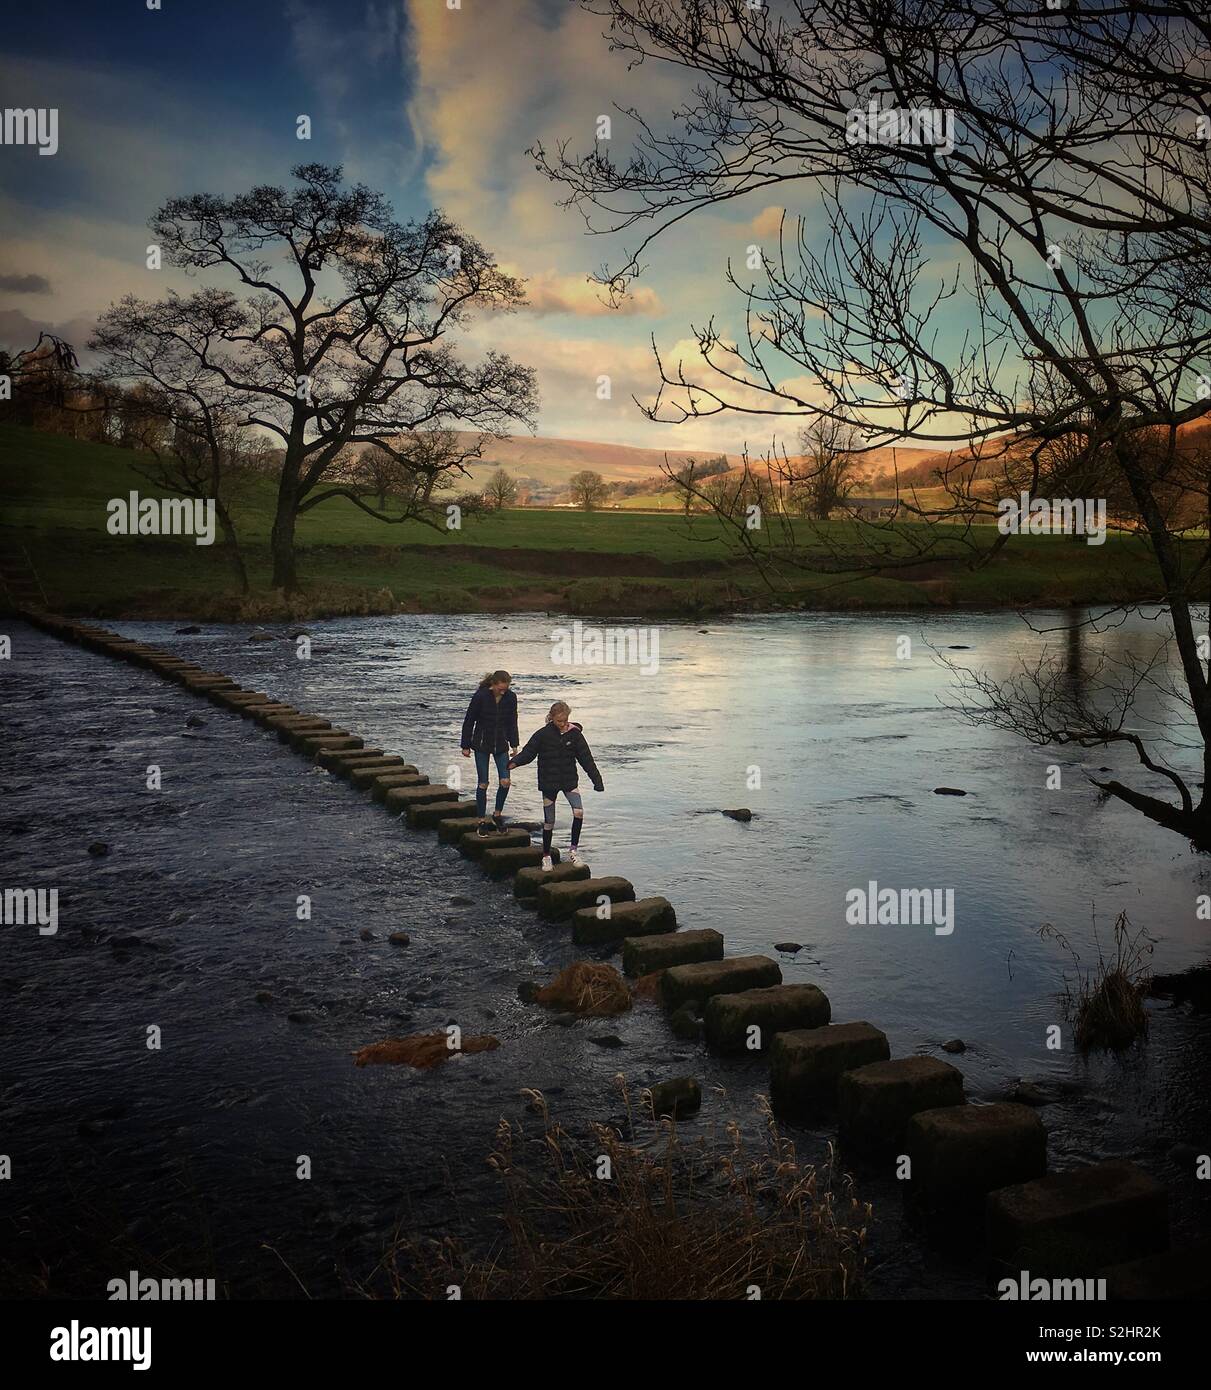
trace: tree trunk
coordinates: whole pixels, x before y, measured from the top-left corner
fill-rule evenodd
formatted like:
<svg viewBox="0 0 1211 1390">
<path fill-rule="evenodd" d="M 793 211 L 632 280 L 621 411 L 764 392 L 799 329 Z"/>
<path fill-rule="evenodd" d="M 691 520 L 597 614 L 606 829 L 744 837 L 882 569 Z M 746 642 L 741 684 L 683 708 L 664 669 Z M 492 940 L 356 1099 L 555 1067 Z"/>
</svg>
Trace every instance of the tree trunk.
<svg viewBox="0 0 1211 1390">
<path fill-rule="evenodd" d="M 297 576 L 295 564 L 294 539 L 296 516 L 293 496 L 280 494 L 271 534 L 271 549 L 273 564 L 271 586 L 291 595 L 297 588 Z"/>
<path fill-rule="evenodd" d="M 249 584 L 247 572 L 232 519 L 226 508 L 220 502 L 217 506 L 217 513 L 224 540 L 224 547 L 228 561 L 237 579 L 241 596 L 246 597 L 249 592 Z"/>
</svg>

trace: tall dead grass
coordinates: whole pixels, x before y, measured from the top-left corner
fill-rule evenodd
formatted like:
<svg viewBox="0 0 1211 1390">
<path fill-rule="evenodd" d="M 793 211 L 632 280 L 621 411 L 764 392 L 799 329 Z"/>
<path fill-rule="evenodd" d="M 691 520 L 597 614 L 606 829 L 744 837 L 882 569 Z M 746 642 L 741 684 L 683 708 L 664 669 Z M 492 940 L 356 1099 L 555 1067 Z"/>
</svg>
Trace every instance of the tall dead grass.
<svg viewBox="0 0 1211 1390">
<path fill-rule="evenodd" d="M 1048 923 L 1039 929 L 1040 938 L 1056 940 L 1069 954 L 1075 970 L 1072 979 L 1065 975 L 1062 997 L 1066 1016 L 1072 1021 L 1074 1041 L 1082 1051 L 1099 1050 L 1121 1051 L 1148 1032 L 1148 1015 L 1143 1003 L 1151 977 L 1150 960 L 1155 943 L 1143 928 L 1133 928 L 1125 911 L 1117 916 L 1113 932 L 1114 952 L 1104 952 L 1094 913 L 1092 929 L 1098 957 L 1092 968 L 1083 969 L 1078 954 L 1064 935 Z"/>
<path fill-rule="evenodd" d="M 397 1238 L 379 1270 L 394 1297 L 446 1300 L 456 1288 L 461 1298 L 525 1300 L 550 1299 L 656 1300 L 833 1299 L 853 1297 L 860 1292 L 870 1208 L 854 1196 L 849 1177 L 836 1168 L 832 1153 L 820 1168 L 803 1162 L 767 1107 L 761 1143 L 745 1142 L 734 1124 L 725 1125 L 724 1142 L 706 1137 L 686 1144 L 671 1121 L 642 1125 L 643 1138 L 628 1142 L 611 1124 L 594 1124 L 587 1140 L 576 1141 L 551 1118 L 540 1092 L 524 1092 L 544 1123 L 541 1140 L 526 1140 L 522 1126 L 502 1119 L 489 1160 L 502 1185 L 501 1234 L 486 1248 L 471 1250 L 455 1239 Z M 623 1077 L 618 1079 L 633 1135 L 635 1120 Z"/>
</svg>

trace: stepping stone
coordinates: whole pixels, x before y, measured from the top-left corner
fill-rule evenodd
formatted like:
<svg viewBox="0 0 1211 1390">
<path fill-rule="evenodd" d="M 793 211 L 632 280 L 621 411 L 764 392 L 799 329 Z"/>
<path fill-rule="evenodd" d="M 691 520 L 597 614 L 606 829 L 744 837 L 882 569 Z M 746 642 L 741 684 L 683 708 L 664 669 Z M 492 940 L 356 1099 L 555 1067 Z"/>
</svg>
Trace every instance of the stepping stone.
<svg viewBox="0 0 1211 1390">
<path fill-rule="evenodd" d="M 464 836 L 468 834 L 468 827 L 474 824 L 474 803 L 460 803 L 459 808 L 451 808 L 451 815 L 436 822 L 436 827 L 439 841 L 445 843 L 458 844 Z M 463 805 L 472 807 L 470 812 L 461 809 Z M 377 788 L 374 794 L 377 799 L 381 799 Z"/>
<path fill-rule="evenodd" d="M 351 751 L 347 750 L 325 751 L 316 756 L 316 763 L 327 770 L 336 772 L 371 763 L 389 756 L 380 748 L 363 748 Z"/>
<path fill-rule="evenodd" d="M 765 956 L 751 955 L 677 966 L 667 969 L 661 979 L 660 991 L 662 1004 L 670 1011 L 691 1000 L 703 1000 L 719 993 L 733 993 L 780 984 L 782 980 L 781 970 L 776 962 Z"/>
<path fill-rule="evenodd" d="M 465 856 L 472 859 L 481 859 L 488 849 L 503 849 L 532 846 L 530 832 L 523 830 L 509 830 L 501 832 L 494 831 L 487 835 L 481 836 L 476 832 L 465 833 L 458 842 L 459 851 Z"/>
<path fill-rule="evenodd" d="M 758 988 L 731 994 L 715 994 L 707 1000 L 704 1015 L 705 1039 L 712 1050 L 723 1053 L 769 1050 L 777 1035 L 789 1030 L 815 1030 L 828 1024 L 831 1016 L 830 1001 L 817 986 L 805 983 Z"/>
<path fill-rule="evenodd" d="M 943 1219 L 949 1224 L 983 1230 L 985 1198 L 992 1190 L 1041 1177 L 1046 1173 L 1046 1132 L 1036 1109 L 1006 1101 L 988 1105 L 964 1105 L 932 1109 L 915 1114 L 906 1126 L 904 1151 L 911 1159 L 911 1180 L 903 1184 L 911 1203 L 927 1216 Z"/>
<path fill-rule="evenodd" d="M 846 1143 L 870 1150 L 883 1150 L 902 1144 L 905 1127 L 912 1116 L 920 1111 L 965 1104 L 963 1075 L 952 1065 L 932 1057 L 915 1056 L 871 1063 L 845 1072 L 839 1079 L 837 1093 L 840 1135 Z"/>
<path fill-rule="evenodd" d="M 448 786 L 414 786 L 396 787 L 389 789 L 384 799 L 387 809 L 398 813 L 412 807 L 439 802 L 457 802 L 459 794 Z"/>
<path fill-rule="evenodd" d="M 698 1081 L 691 1077 L 682 1077 L 659 1083 L 649 1088 L 645 1099 L 656 1119 L 665 1116 L 680 1118 L 697 1112 L 701 1106 L 701 1089 Z"/>
<path fill-rule="evenodd" d="M 541 855 L 538 864 L 521 868 L 514 877 L 514 896 L 519 899 L 530 900 L 536 904 L 540 887 L 546 884 L 585 880 L 592 876 L 588 864 L 556 863 L 556 850 L 552 848 L 552 857 L 555 867 L 550 871 L 540 869 Z M 502 851 L 501 854 L 517 854 L 519 851 Z"/>
<path fill-rule="evenodd" d="M 627 976 L 639 977 L 676 965 L 723 960 L 724 940 L 721 934 L 713 929 L 697 929 L 649 937 L 626 938 L 622 944 L 623 969 Z"/>
<path fill-rule="evenodd" d="M 578 909 L 596 903 L 601 896 L 613 902 L 633 901 L 635 897 L 633 885 L 627 880 L 617 875 L 578 881 L 544 883 L 539 889 L 537 903 L 539 915 L 547 921 L 557 921 L 569 917 Z"/>
<path fill-rule="evenodd" d="M 295 714 L 271 718 L 266 721 L 266 726 L 277 733 L 281 741 L 289 743 L 291 734 L 303 729 L 315 731 L 332 728 L 331 721 L 313 715 Z"/>
<path fill-rule="evenodd" d="M 1164 1252 L 1169 1244 L 1167 1192 L 1137 1164 L 1110 1160 L 993 1191 L 986 1202 L 989 1256 L 1014 1273 L 1027 1269 L 1031 1276 L 1087 1278 L 1104 1265 L 1117 1264 Z"/>
<path fill-rule="evenodd" d="M 270 703 L 269 697 L 263 693 L 241 689 L 232 691 L 221 689 L 209 691 L 207 696 L 215 703 L 229 708 L 238 712 L 245 707 Z"/>
<path fill-rule="evenodd" d="M 833 1104 L 840 1075 L 853 1068 L 889 1058 L 890 1050 L 885 1034 L 865 1021 L 777 1033 L 770 1050 L 770 1100 L 776 1112 L 793 1116 L 811 1114 Z"/>
<path fill-rule="evenodd" d="M 416 787 L 429 785 L 428 777 L 418 772 L 405 762 L 403 765 L 386 772 L 380 772 L 370 782 L 369 789 L 374 800 L 385 801 L 388 792 L 397 787 Z M 466 828 L 463 824 L 464 833 Z"/>
<path fill-rule="evenodd" d="M 472 816 L 477 812 L 473 801 L 438 801 L 430 803 L 409 805 L 406 809 L 406 823 L 410 829 L 429 829 L 437 825 L 441 820 L 464 814 Z M 387 794 L 392 795 L 394 790 L 403 790 L 395 789 Z"/>
<path fill-rule="evenodd" d="M 498 879 L 525 872 L 539 872 L 543 854 L 541 846 L 527 845 L 508 847 L 490 847 L 483 852 L 479 859 L 480 864 L 489 877 Z M 586 879 L 589 875 L 587 865 L 559 865 L 559 851 L 553 846 L 551 853 L 553 864 L 565 869 L 583 869 L 587 872 L 571 876 Z M 547 876 L 548 882 L 555 873 Z M 518 832 L 526 834 L 528 840 L 529 832 Z M 536 894 L 531 896 L 536 902 Z"/>
<path fill-rule="evenodd" d="M 599 918 L 597 906 L 578 909 L 573 915 L 573 942 L 578 945 L 616 944 L 630 937 L 639 937 L 676 932 L 676 912 L 666 898 L 656 896 L 632 902 L 612 903 L 609 917 Z"/>
<path fill-rule="evenodd" d="M 290 741 L 295 750 L 307 756 L 311 756 L 323 749 L 351 748 L 360 748 L 363 743 L 362 739 L 343 730 L 332 730 L 317 734 L 296 733 Z"/>
<path fill-rule="evenodd" d="M 186 688 L 201 693 L 211 690 L 222 688 L 234 689 L 238 688 L 235 681 L 229 677 L 214 673 L 198 673 L 186 672 L 179 677 L 179 683 L 183 684 Z"/>
<path fill-rule="evenodd" d="M 1211 1240 L 1205 1240 L 1189 1247 L 1115 1265 L 1099 1270 L 1099 1275 L 1105 1278 L 1107 1298 L 1111 1300 L 1173 1300 L 1200 1301 L 1211 1299 Z"/>
<path fill-rule="evenodd" d="M 299 712 L 291 706 L 284 704 L 273 704 L 261 706 L 250 706 L 241 711 L 244 716 L 253 720 L 262 726 L 268 728 L 272 719 L 295 715 Z"/>
<path fill-rule="evenodd" d="M 355 788 L 366 791 L 372 788 L 377 778 L 387 774 L 391 774 L 415 777 L 416 773 L 401 773 L 401 769 L 406 765 L 403 758 L 396 755 L 383 755 L 380 759 L 353 766 L 346 764 L 338 765 L 336 772 L 351 782 Z"/>
</svg>

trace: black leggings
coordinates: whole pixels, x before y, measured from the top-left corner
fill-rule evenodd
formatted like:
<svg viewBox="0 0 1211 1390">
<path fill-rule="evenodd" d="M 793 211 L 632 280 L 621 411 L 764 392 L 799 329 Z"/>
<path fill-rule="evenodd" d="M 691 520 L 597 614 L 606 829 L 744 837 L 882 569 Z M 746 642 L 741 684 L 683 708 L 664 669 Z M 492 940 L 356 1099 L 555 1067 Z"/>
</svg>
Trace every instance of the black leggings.
<svg viewBox="0 0 1211 1390">
<path fill-rule="evenodd" d="M 543 836 L 544 853 L 549 854 L 551 849 L 555 820 L 556 802 L 559 792 L 543 793 L 543 809 L 544 813 Z M 563 791 L 573 811 L 573 818 L 570 842 L 573 847 L 578 846 L 583 820 L 583 805 L 581 795 L 577 789 Z"/>
</svg>

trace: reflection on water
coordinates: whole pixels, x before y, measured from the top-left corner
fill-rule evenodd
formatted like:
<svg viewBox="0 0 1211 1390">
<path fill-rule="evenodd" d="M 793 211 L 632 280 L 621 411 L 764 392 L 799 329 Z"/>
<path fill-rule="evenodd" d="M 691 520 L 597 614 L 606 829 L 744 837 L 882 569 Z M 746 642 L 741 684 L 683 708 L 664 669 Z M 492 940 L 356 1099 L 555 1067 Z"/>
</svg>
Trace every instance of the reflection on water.
<svg viewBox="0 0 1211 1390">
<path fill-rule="evenodd" d="M 451 1221 L 450 1182 L 470 1223 L 491 1191 L 482 1159 L 500 1115 L 521 1115 L 520 1086 L 544 1088 L 570 1125 L 618 1113 L 611 1077 L 621 1070 L 635 1086 L 691 1071 L 708 1093 L 700 1126 L 734 1115 L 752 1127 L 767 1071 L 759 1060 L 722 1063 L 673 1038 L 650 1006 L 603 1026 L 556 1027 L 517 1001 L 516 985 L 574 959 L 566 928 L 545 927 L 433 838 L 412 836 L 344 783 L 310 767 L 261 730 L 143 674 L 18 628 L 4 675 L 4 882 L 59 887 L 61 929 L 53 939 L 6 926 L 3 972 L 7 1042 L 0 1101 L 20 1181 L 4 1184 L 0 1217 L 34 1226 L 85 1197 L 146 1243 L 189 1242 L 203 1227 L 234 1290 L 292 1291 L 269 1242 L 318 1293 L 338 1287 L 333 1267 L 361 1273 L 400 1213 L 424 1228 Z M 1207 1218 L 1182 1145 L 1208 1146 L 1207 1017 L 1158 1003 L 1148 1043 L 1122 1061 L 1046 1051 L 1065 957 L 1036 931 L 1050 921 L 1089 964 L 1121 910 L 1156 938 L 1155 967 L 1179 971 L 1211 955 L 1194 903 L 1211 878 L 1207 861 L 1121 805 L 1099 803 L 1084 774 L 1102 767 L 1161 794 L 1121 750 L 1038 749 L 948 713 L 952 676 L 934 652 L 997 676 L 1048 647 L 1080 683 L 1100 657 L 1150 653 L 1164 636 L 1148 617 L 1094 633 L 1069 612 L 1033 616 L 1034 631 L 1013 615 L 814 615 L 662 627 L 659 667 L 552 668 L 548 617 L 407 617 L 312 622 L 313 659 L 299 661 L 288 638 L 252 644 L 244 627 L 179 637 L 168 624 L 116 625 L 405 752 L 437 779 L 457 768 L 460 717 L 478 676 L 498 666 L 514 672 L 524 739 L 556 697 L 569 701 L 606 780 L 605 794 L 587 793 L 584 850 L 595 872 L 624 873 L 642 894 L 669 896 L 684 926 L 719 928 L 731 953 L 771 952 L 775 941 L 803 944 L 781 963 L 787 981 L 815 980 L 831 997 L 834 1020 L 867 1019 L 887 1031 L 895 1054 L 930 1051 L 959 1036 L 969 1096 L 994 1098 L 1023 1076 L 1060 1097 L 1044 1111 L 1055 1167 L 1115 1154 L 1136 1157 L 1170 1185 L 1180 1230 Z M 505 1046 L 430 1074 L 352 1066 L 348 1053 L 366 1041 L 450 1023 L 500 1036 Z M 890 1258 L 882 1292 L 970 1293 L 980 1282 L 901 1241 L 894 1183 L 865 1173 Z M 954 889 L 957 927 L 847 925 L 845 893 L 874 879 L 880 886 Z M 540 819 L 532 767 L 518 774 L 508 813 Z M 296 920 L 297 894 L 314 898 L 312 921 Z M 617 1032 L 625 1046 L 608 1052 L 589 1039 Z M 145 790 L 149 764 L 162 767 L 163 791 Z M 301 1153 L 312 1156 L 312 1181 L 294 1177 Z M 1061 765 L 1063 788 L 1046 790 L 1047 766 Z M 164 1033 L 159 1053 L 144 1046 L 151 1023 Z M 896 659 L 899 636 L 913 638 L 913 659 Z M 406 950 L 385 942 L 399 928 L 413 936 Z M 748 825 L 716 812 L 747 805 Z"/>
</svg>

